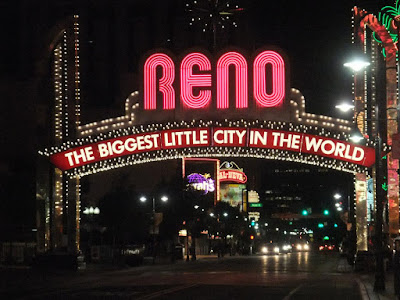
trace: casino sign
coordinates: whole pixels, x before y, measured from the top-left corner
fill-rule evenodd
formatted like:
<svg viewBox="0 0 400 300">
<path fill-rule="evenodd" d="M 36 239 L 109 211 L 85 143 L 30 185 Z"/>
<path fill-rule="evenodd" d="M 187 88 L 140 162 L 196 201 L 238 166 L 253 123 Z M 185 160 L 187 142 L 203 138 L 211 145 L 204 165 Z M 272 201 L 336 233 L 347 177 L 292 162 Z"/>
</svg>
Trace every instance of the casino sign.
<svg viewBox="0 0 400 300">
<path fill-rule="evenodd" d="M 235 162 L 230 162 L 226 161 L 221 164 L 219 171 L 218 177 L 220 182 L 231 182 L 243 184 L 247 182 L 247 177 L 243 171 L 243 169 L 239 168 Z"/>
<path fill-rule="evenodd" d="M 374 147 L 349 143 L 349 135 L 353 123 L 349 121 L 305 112 L 305 99 L 298 90 L 289 88 L 289 70 L 287 58 L 279 49 L 260 49 L 250 56 L 236 50 L 229 50 L 222 52 L 214 58 L 204 51 L 197 50 L 186 53 L 178 59 L 167 51 L 158 50 L 151 53 L 143 60 L 141 90 L 131 94 L 125 102 L 125 115 L 83 125 L 77 126 L 77 139 L 64 141 L 57 146 L 40 152 L 47 155 L 54 166 L 63 171 L 70 177 L 87 175 L 98 172 L 134 164 L 187 157 L 249 157 L 300 162 L 355 173 L 360 172 L 372 166 L 375 160 Z"/>
<path fill-rule="evenodd" d="M 49 70 L 45 77 L 53 83 L 51 91 L 43 90 L 43 94 L 38 98 L 51 113 L 44 115 L 41 142 L 42 148 L 37 159 L 36 193 L 38 253 L 67 247 L 70 253 L 75 253 L 80 247 L 81 181 L 82 176 L 133 165 L 157 161 L 182 159 L 182 170 L 186 160 L 199 160 L 216 161 L 214 188 L 208 177 L 194 176 L 196 187 L 211 190 L 218 196 L 219 178 L 244 181 L 244 174 L 230 171 L 218 174 L 219 159 L 239 157 L 288 161 L 313 165 L 357 174 L 365 171 L 374 164 L 375 154 L 371 143 L 360 145 L 348 142 L 353 123 L 349 121 L 305 112 L 305 100 L 299 90 L 290 87 L 289 62 L 285 54 L 277 48 L 263 48 L 249 54 L 242 50 L 230 48 L 213 55 L 201 49 L 191 49 L 180 55 L 173 55 L 169 50 L 158 49 L 145 55 L 140 68 L 140 87 L 126 98 L 123 114 L 83 125 L 81 118 L 81 98 L 79 16 L 73 16 L 57 27 L 52 41 L 47 49 Z"/>
</svg>

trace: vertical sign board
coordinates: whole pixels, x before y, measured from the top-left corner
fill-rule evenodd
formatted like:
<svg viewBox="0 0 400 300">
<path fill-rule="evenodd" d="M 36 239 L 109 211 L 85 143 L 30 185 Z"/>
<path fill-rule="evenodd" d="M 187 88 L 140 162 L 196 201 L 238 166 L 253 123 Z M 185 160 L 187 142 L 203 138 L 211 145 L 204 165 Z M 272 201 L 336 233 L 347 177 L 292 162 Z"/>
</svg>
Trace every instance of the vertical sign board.
<svg viewBox="0 0 400 300">
<path fill-rule="evenodd" d="M 373 178 L 371 178 L 367 180 L 367 221 L 370 222 L 372 221 L 373 217 L 373 213 L 375 209 L 374 200 L 374 182 Z"/>
<path fill-rule="evenodd" d="M 248 202 L 251 203 L 258 203 L 259 201 L 259 196 L 257 192 L 252 190 L 253 191 L 248 191 Z"/>
<path fill-rule="evenodd" d="M 400 149 L 400 134 L 395 132 L 392 136 L 392 149 L 391 153 L 388 153 L 388 162 L 387 160 L 388 168 L 388 190 L 389 216 L 389 232 L 391 236 L 397 236 L 399 233 L 399 175 L 396 171 L 399 169 Z"/>
<path fill-rule="evenodd" d="M 397 175 L 398 160 L 391 160 L 391 163 L 396 163 L 397 165 L 394 169 L 392 165 L 388 172 L 388 189 L 387 193 L 388 197 L 389 211 L 388 213 L 389 217 L 389 233 L 392 237 L 398 236 L 399 232 L 399 197 L 398 199 L 399 192 L 398 173 Z"/>
<path fill-rule="evenodd" d="M 392 158 L 395 159 L 400 159 L 400 133 L 397 133 L 392 135 Z"/>
<path fill-rule="evenodd" d="M 243 211 L 246 212 L 248 211 L 248 191 L 246 190 L 242 190 L 242 199 L 243 207 Z"/>
<path fill-rule="evenodd" d="M 356 212 L 357 210 L 356 219 L 356 223 L 357 245 L 357 251 L 368 251 L 368 239 L 367 216 L 367 182 L 366 175 L 361 173 L 357 173 L 355 177 L 356 183 L 355 181 L 356 203 Z"/>
</svg>

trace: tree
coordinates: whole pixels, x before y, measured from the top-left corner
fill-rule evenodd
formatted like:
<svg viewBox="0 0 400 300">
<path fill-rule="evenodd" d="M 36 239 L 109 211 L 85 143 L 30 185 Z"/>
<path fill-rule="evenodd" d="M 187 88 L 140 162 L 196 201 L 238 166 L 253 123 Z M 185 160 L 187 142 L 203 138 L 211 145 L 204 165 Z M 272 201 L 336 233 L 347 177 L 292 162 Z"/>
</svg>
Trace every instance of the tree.
<svg viewBox="0 0 400 300">
<path fill-rule="evenodd" d="M 128 176 L 121 172 L 112 185 L 111 190 L 99 201 L 100 215 L 100 223 L 106 227 L 106 234 L 105 236 L 106 242 L 111 242 L 113 245 L 118 244 L 122 245 L 124 244 L 144 242 L 148 237 L 148 228 L 150 219 L 148 215 L 152 211 L 140 207 L 139 198 L 132 183 L 128 181 Z"/>
</svg>

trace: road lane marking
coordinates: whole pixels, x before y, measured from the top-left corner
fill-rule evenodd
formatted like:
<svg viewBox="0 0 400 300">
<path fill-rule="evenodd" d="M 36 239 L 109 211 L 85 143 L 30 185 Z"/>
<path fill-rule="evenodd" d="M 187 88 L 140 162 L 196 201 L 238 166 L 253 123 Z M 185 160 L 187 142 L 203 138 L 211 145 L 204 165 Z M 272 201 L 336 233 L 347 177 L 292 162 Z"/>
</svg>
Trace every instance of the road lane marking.
<svg viewBox="0 0 400 300">
<path fill-rule="evenodd" d="M 360 279 L 361 278 L 356 278 L 356 281 L 358 285 L 360 293 L 362 297 L 362 299 L 370 299 L 370 298 L 365 285 Z"/>
<path fill-rule="evenodd" d="M 300 285 L 296 287 L 296 288 L 291 291 L 290 292 L 285 298 L 282 299 L 284 300 L 289 300 L 291 297 L 292 296 L 300 289 L 304 286 L 304 284 L 300 284 Z"/>
<path fill-rule="evenodd" d="M 142 297 L 137 298 L 137 300 L 142 300 L 153 299 L 160 296 L 167 294 L 174 293 L 174 292 L 182 290 L 192 288 L 190 287 L 198 286 L 198 284 L 189 284 L 191 285 L 186 285 L 175 287 L 169 288 L 171 289 L 166 289 L 149 294 Z"/>
</svg>

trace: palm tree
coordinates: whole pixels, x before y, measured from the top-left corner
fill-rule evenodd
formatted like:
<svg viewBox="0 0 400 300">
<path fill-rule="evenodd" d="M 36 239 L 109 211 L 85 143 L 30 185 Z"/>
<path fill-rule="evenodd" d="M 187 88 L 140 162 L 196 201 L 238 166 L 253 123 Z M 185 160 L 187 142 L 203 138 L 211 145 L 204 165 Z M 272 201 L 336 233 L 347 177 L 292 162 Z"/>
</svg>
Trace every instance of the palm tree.
<svg viewBox="0 0 400 300">
<path fill-rule="evenodd" d="M 400 11 L 399 0 L 396 0 L 395 6 L 384 6 L 381 10 L 378 15 L 378 19 L 381 23 L 386 28 L 392 39 L 394 43 L 397 43 L 399 38 L 399 27 L 398 29 L 400 18 Z M 377 41 L 381 42 L 376 36 L 375 32 L 374 31 L 374 36 Z"/>
</svg>

